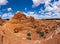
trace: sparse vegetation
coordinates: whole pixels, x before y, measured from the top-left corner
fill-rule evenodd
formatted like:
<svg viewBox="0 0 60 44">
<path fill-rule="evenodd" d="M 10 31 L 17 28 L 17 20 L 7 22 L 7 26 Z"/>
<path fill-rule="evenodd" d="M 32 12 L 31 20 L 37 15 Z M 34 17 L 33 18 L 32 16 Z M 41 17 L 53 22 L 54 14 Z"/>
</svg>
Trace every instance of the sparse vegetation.
<svg viewBox="0 0 60 44">
<path fill-rule="evenodd" d="M 37 35 L 38 33 L 42 38 L 44 36 L 44 32 L 37 31 Z"/>
<path fill-rule="evenodd" d="M 14 31 L 14 33 L 18 33 L 20 31 L 15 28 Z"/>
<path fill-rule="evenodd" d="M 48 33 L 48 29 L 45 29 L 45 33 Z"/>
<path fill-rule="evenodd" d="M 27 36 L 31 36 L 30 31 L 29 33 L 28 31 Z"/>
</svg>

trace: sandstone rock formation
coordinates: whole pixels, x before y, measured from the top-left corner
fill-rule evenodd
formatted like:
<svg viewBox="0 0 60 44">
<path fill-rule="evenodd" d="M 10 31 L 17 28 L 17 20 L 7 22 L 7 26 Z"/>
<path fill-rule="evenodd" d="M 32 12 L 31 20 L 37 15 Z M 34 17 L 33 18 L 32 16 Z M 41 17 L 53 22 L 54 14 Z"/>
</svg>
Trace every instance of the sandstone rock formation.
<svg viewBox="0 0 60 44">
<path fill-rule="evenodd" d="M 45 44 L 45 43 L 48 44 L 50 42 L 50 44 L 55 44 L 55 43 L 53 43 L 53 42 L 56 42 L 56 44 L 60 44 L 60 42 L 58 43 L 58 41 L 60 41 L 60 34 L 58 34 L 60 32 L 60 25 L 59 25 L 60 23 L 59 22 L 57 22 L 57 20 L 45 20 L 45 19 L 42 20 L 42 19 L 35 19 L 35 18 L 33 18 L 31 15 L 30 17 L 26 17 L 22 12 L 18 12 L 8 21 L 6 23 L 4 23 L 4 25 L 0 27 L 0 34 L 1 35 L 0 38 L 3 38 L 3 41 L 1 42 L 1 39 L 0 39 L 1 44 Z M 52 42 L 49 41 L 52 40 Z M 57 37 L 59 38 L 58 40 Z M 56 38 L 55 40 L 54 38 Z M 56 41 L 53 41 L 56 40 Z M 59 21 L 60 21 L 60 20 Z M 57 35 L 57 36 L 56 35 Z M 3 37 L 2 36 L 3 36 Z M 56 36 L 56 37 L 55 36 Z M 52 39 L 53 39 L 53 40 Z"/>
<path fill-rule="evenodd" d="M 0 26 L 2 26 L 6 21 L 6 20 L 0 18 Z"/>
</svg>

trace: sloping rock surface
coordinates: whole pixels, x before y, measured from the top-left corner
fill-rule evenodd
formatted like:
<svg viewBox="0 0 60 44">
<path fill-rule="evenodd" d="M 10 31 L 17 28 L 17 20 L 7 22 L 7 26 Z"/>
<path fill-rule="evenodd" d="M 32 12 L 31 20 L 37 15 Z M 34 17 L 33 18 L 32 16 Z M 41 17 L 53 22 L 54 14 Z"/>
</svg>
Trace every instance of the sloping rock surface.
<svg viewBox="0 0 60 44">
<path fill-rule="evenodd" d="M 60 33 L 59 35 L 60 31 L 60 21 L 59 23 L 60 20 L 55 20 L 57 19 L 52 20 L 48 20 L 42 19 L 44 20 L 40 19 L 36 19 L 31 16 L 30 17 L 26 17 L 26 15 L 21 12 L 17 12 L 10 20 L 5 23 L 4 24 L 4 25 L 0 27 L 0 36 L 1 34 L 0 39 L 1 37 L 0 42 L 1 44 L 49 44 L 47 43 L 54 44 L 60 44 Z M 3 42 L 1 42 L 1 41 L 2 41 Z"/>
</svg>

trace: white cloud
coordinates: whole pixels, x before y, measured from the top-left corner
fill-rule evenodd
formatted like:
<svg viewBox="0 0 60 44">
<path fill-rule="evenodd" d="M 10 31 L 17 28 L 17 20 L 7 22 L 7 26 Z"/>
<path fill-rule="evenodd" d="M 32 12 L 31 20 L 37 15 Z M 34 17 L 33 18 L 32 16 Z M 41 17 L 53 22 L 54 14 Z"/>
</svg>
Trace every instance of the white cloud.
<svg viewBox="0 0 60 44">
<path fill-rule="evenodd" d="M 12 11 L 12 8 L 7 8 L 8 11 Z"/>
<path fill-rule="evenodd" d="M 44 10 L 41 9 L 38 13 L 43 15 L 44 14 Z"/>
<path fill-rule="evenodd" d="M 9 12 L 10 13 L 5 13 L 1 16 L 3 20 L 4 19 L 9 19 L 14 16 L 13 15 L 13 14 Z"/>
<path fill-rule="evenodd" d="M 31 16 L 38 19 L 39 14 L 38 16 L 35 12 L 30 12 L 32 11 L 25 13 L 25 12 L 23 13 L 27 16 Z"/>
<path fill-rule="evenodd" d="M 34 15 L 34 12 L 28 12 L 29 15 Z"/>
<path fill-rule="evenodd" d="M 27 8 L 24 9 L 27 10 Z"/>
<path fill-rule="evenodd" d="M 7 0 L 0 0 L 0 5 L 5 5 L 9 2 Z"/>
<path fill-rule="evenodd" d="M 45 11 L 52 11 L 54 9 L 52 7 L 48 6 L 46 6 Z"/>
<path fill-rule="evenodd" d="M 32 0 L 33 4 L 32 7 L 36 7 L 39 6 L 40 4 L 45 3 L 45 6 L 46 8 L 45 9 L 46 11 L 60 11 L 60 0 L 55 2 L 52 4 L 52 3 L 50 3 L 51 0 Z M 50 6 L 50 5 L 52 5 Z M 51 6 L 53 6 L 51 7 Z"/>
<path fill-rule="evenodd" d="M 50 1 L 52 0 L 46 0 L 44 1 L 45 5 L 45 6 L 49 6 L 50 3 L 51 5 Z"/>
<path fill-rule="evenodd" d="M 56 18 L 60 18 L 60 13 L 52 14 L 52 16 L 50 12 L 50 16 L 49 13 L 47 13 L 48 15 L 41 15 L 39 16 L 38 14 L 38 19 L 45 19 Z"/>
<path fill-rule="evenodd" d="M 25 13 L 25 12 L 23 13 L 27 16 L 31 16 L 37 19 L 44 19 L 49 18 L 47 19 L 54 18 L 60 18 L 60 13 L 56 13 L 54 14 L 51 12 L 44 13 L 44 15 L 41 15 L 40 13 L 40 15 L 34 12 L 29 12 Z"/>
<path fill-rule="evenodd" d="M 56 12 L 60 12 L 60 0 L 56 2 L 54 2 L 53 7 L 53 8 Z"/>
<path fill-rule="evenodd" d="M 36 7 L 40 5 L 42 3 L 44 3 L 44 0 L 32 0 L 33 4 L 32 7 Z"/>
<path fill-rule="evenodd" d="M 43 3 L 45 3 L 46 6 L 48 6 L 48 5 L 50 1 L 51 0 L 32 0 L 33 4 L 32 7 L 36 7 Z"/>
<path fill-rule="evenodd" d="M 60 18 L 60 12 L 59 14 L 60 10 L 60 0 L 58 1 L 53 2 L 55 3 L 50 3 L 51 0 L 32 0 L 33 4 L 32 7 L 36 7 L 43 3 L 45 3 L 45 10 L 41 12 L 41 10 L 38 12 L 43 14 L 45 15 L 39 15 L 34 12 L 35 13 L 31 16 L 33 16 L 37 18 Z M 47 13 L 44 13 L 45 12 Z M 30 12 L 30 14 L 31 14 L 31 13 Z"/>
<path fill-rule="evenodd" d="M 45 7 L 47 7 L 45 8 L 46 11 L 60 12 L 60 0 L 59 1 L 55 1 L 53 4 L 52 3 L 50 3 L 50 1 L 48 1 L 48 3 L 45 2 Z M 50 5 L 52 5 L 50 6 Z M 53 6 L 51 7 L 51 6 Z"/>
<path fill-rule="evenodd" d="M 46 8 L 45 9 L 46 11 L 54 11 L 54 12 L 60 12 L 60 0 L 59 1 L 55 1 L 53 4 L 52 3 L 50 3 L 51 0 L 32 0 L 33 4 L 32 7 L 36 7 L 39 6 L 40 4 L 45 3 L 45 6 Z M 52 5 L 50 6 L 50 5 Z M 51 7 L 51 6 L 53 6 Z"/>
</svg>

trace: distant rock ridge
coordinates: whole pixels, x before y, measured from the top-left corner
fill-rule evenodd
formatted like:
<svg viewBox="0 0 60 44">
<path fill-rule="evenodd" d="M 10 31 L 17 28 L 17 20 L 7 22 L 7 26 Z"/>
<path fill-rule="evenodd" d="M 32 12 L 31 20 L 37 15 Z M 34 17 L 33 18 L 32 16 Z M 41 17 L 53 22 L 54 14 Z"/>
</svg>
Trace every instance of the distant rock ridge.
<svg viewBox="0 0 60 44">
<path fill-rule="evenodd" d="M 27 19 L 25 14 L 24 14 L 21 12 L 16 12 L 16 14 L 14 15 L 15 16 L 11 18 L 13 19 L 22 20 Z"/>
<path fill-rule="evenodd" d="M 29 21 L 27 20 L 34 21 L 34 17 L 30 16 L 31 17 L 27 17 L 23 12 L 16 12 L 14 16 L 10 19 L 10 22 L 20 22 L 22 20 Z"/>
</svg>

